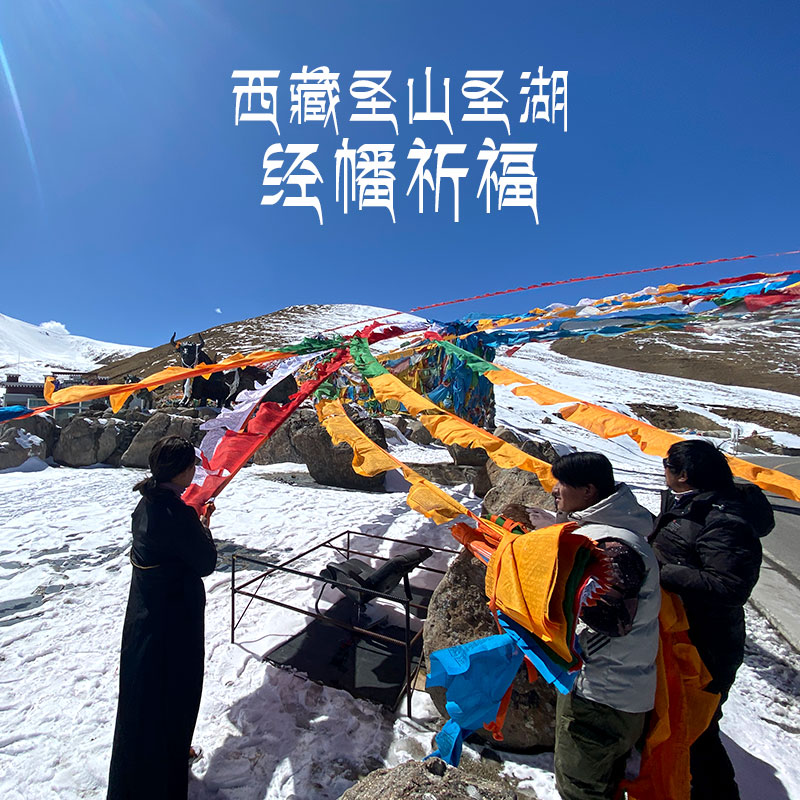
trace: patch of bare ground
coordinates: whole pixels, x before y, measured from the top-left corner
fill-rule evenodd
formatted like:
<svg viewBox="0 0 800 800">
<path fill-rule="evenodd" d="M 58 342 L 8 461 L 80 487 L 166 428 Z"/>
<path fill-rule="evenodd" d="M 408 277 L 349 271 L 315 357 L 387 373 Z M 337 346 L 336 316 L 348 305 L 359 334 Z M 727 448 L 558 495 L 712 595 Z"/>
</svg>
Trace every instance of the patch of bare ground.
<svg viewBox="0 0 800 800">
<path fill-rule="evenodd" d="M 691 429 L 701 431 L 711 431 L 720 429 L 720 424 L 699 413 L 682 409 L 672 405 L 634 404 L 629 406 L 633 412 L 655 426 L 667 430 L 682 430 Z M 747 424 L 753 424 L 776 430 L 800 435 L 800 418 L 791 414 L 765 410 L 725 406 L 707 406 L 709 411 L 731 421 Z"/>
<path fill-rule="evenodd" d="M 720 424 L 698 413 L 685 410 L 672 405 L 664 406 L 634 403 L 628 405 L 635 414 L 644 419 L 652 425 L 664 430 L 689 430 L 708 431 L 720 429 Z"/>
</svg>

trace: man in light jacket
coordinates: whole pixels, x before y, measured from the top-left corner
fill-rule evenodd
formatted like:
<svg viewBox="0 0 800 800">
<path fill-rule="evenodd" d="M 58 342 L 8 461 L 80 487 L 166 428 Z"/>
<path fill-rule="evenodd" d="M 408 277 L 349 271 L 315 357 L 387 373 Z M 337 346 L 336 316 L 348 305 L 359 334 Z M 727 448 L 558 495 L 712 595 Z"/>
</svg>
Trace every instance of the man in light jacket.
<svg viewBox="0 0 800 800">
<path fill-rule="evenodd" d="M 652 515 L 638 503 L 626 484 L 615 484 L 611 462 L 600 453 L 582 452 L 565 455 L 553 464 L 552 471 L 557 482 L 553 490 L 558 521 L 577 521 L 580 532 L 597 543 L 608 557 L 612 572 L 611 589 L 581 611 L 577 637 L 585 660 L 571 693 L 557 696 L 555 759 L 556 784 L 563 800 L 591 800 L 613 798 L 625 771 L 628 754 L 643 734 L 647 712 L 653 708 L 656 684 L 656 658 L 658 649 L 660 597 L 658 562 L 646 538 L 652 529 Z"/>
</svg>

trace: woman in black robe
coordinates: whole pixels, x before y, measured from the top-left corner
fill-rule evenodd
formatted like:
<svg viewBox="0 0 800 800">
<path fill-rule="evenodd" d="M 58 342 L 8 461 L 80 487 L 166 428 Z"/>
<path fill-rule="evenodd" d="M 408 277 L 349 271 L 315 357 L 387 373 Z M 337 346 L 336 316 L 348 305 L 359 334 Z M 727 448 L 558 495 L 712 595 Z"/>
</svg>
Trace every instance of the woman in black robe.
<svg viewBox="0 0 800 800">
<path fill-rule="evenodd" d="M 202 577 L 210 574 L 216 565 L 216 549 L 207 526 L 212 508 L 201 517 L 181 500 L 181 493 L 192 482 L 196 461 L 194 447 L 184 438 L 170 435 L 155 443 L 148 459 L 152 475 L 133 487 L 143 495 L 132 516 L 133 545 L 131 552 L 133 571 L 123 631 L 120 664 L 120 691 L 109 778 L 108 800 L 176 800 L 188 797 L 188 758 L 202 691 L 204 667 L 204 618 L 205 594 Z"/>
</svg>

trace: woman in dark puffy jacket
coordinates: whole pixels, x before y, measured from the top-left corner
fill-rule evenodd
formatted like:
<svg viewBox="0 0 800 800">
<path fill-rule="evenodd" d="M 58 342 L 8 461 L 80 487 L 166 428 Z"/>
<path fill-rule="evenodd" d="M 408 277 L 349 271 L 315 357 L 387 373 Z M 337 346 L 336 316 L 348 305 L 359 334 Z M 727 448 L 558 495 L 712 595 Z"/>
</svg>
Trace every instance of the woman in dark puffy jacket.
<svg viewBox="0 0 800 800">
<path fill-rule="evenodd" d="M 743 607 L 758 579 L 762 554 L 760 541 L 774 526 L 772 510 L 763 493 L 755 485 L 736 485 L 725 456 L 709 442 L 689 439 L 672 445 L 664 462 L 667 490 L 662 495 L 662 508 L 650 540 L 660 565 L 661 586 L 681 596 L 689 622 L 689 635 L 712 676 L 712 681 L 706 690 L 722 694 L 720 705 L 708 728 L 691 747 L 692 799 L 718 797 L 722 800 L 738 800 L 739 796 L 732 766 L 720 738 L 719 725 L 723 706 L 744 656 L 745 624 Z"/>
<path fill-rule="evenodd" d="M 119 699 L 108 787 L 108 800 L 173 800 L 187 797 L 190 746 L 201 697 L 204 668 L 204 621 L 205 593 L 202 578 L 213 571 L 216 563 L 216 549 L 207 526 L 212 508 L 201 518 L 180 497 L 193 479 L 196 461 L 194 448 L 188 440 L 170 435 L 156 442 L 148 458 L 152 475 L 133 487 L 143 495 L 132 516 L 133 545 L 130 556 L 133 568 L 121 647 Z"/>
</svg>

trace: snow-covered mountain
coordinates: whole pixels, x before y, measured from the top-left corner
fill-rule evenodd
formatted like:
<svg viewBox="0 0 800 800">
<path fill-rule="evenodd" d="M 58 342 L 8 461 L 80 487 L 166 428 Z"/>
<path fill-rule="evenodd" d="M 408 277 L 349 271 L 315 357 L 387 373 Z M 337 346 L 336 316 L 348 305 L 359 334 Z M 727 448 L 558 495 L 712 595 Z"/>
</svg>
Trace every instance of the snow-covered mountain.
<svg viewBox="0 0 800 800">
<path fill-rule="evenodd" d="M 23 381 L 42 381 L 51 370 L 63 370 L 88 371 L 146 350 L 142 347 L 104 342 L 70 334 L 62 324 L 57 322 L 45 322 L 37 326 L 0 313 L 0 374 L 4 377 L 6 373 L 19 373 Z"/>
</svg>

